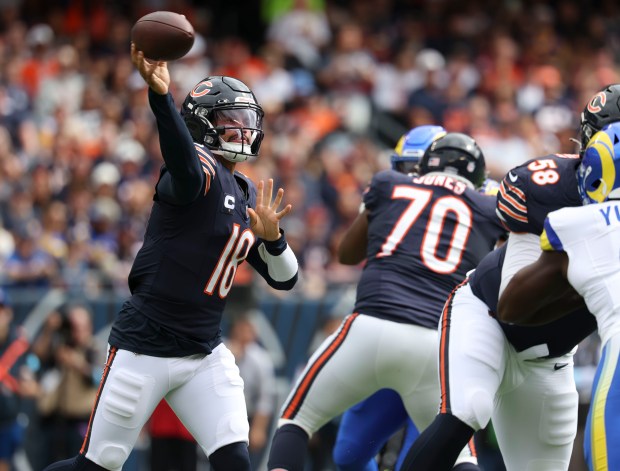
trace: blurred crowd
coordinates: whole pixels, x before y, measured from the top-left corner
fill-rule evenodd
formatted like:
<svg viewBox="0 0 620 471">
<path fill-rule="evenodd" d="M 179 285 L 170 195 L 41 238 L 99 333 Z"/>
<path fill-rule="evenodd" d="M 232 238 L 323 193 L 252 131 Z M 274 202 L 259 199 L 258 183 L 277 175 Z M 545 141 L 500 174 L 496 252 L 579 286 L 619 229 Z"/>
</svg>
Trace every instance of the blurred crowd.
<svg viewBox="0 0 620 471">
<path fill-rule="evenodd" d="M 360 269 L 339 265 L 334 254 L 342 233 L 358 212 L 362 191 L 373 173 L 389 166 L 389 153 L 400 136 L 413 126 L 430 123 L 473 135 L 483 150 L 491 177 L 500 178 L 510 168 L 530 158 L 552 152 L 573 153 L 579 113 L 589 97 L 606 83 L 620 82 L 620 3 L 614 0 L 282 0 L 241 1 L 139 0 L 128 2 L 105 0 L 4 0 L 0 2 L 0 264 L 0 283 L 6 290 L 59 288 L 77 296 L 109 290 L 121 296 L 127 294 L 127 274 L 142 239 L 162 158 L 144 84 L 129 62 L 130 27 L 138 17 L 155 10 L 170 10 L 185 14 L 196 30 L 196 42 L 186 57 L 170 64 L 173 96 L 179 105 L 195 83 L 208 75 L 234 75 L 250 86 L 265 110 L 265 137 L 259 158 L 238 168 L 255 180 L 274 175 L 294 210 L 282 225 L 303 269 L 302 295 L 319 299 L 332 285 L 355 283 Z M 239 283 L 251 284 L 251 271 L 238 273 Z M 83 353 L 83 360 L 93 361 L 101 352 Z M 91 372 L 81 372 L 86 386 L 92 383 Z M 65 318 L 79 323 L 80 314 L 69 315 Z"/>
<path fill-rule="evenodd" d="M 250 85 L 266 112 L 266 136 L 259 159 L 241 169 L 255 179 L 275 174 L 295 212 L 284 227 L 305 271 L 303 288 L 309 296 L 321 296 L 330 282 L 353 282 L 358 272 L 336 264 L 333 251 L 343 230 L 357 213 L 363 188 L 376 170 L 387 167 L 389 151 L 403 132 L 418 124 L 433 123 L 474 136 L 484 151 L 492 177 L 498 178 L 520 161 L 550 152 L 573 153 L 576 121 L 585 99 L 604 84 L 619 81 L 617 62 L 620 53 L 619 4 L 614 1 L 523 1 L 273 0 L 245 2 L 234 9 L 229 2 L 145 0 L 132 2 L 66 0 L 53 2 L 11 0 L 0 4 L 0 215 L 2 222 L 0 250 L 5 286 L 62 286 L 77 292 L 101 289 L 126 290 L 126 275 L 141 238 L 161 160 L 153 117 L 147 108 L 145 84 L 133 70 L 128 53 L 131 25 L 143 14 L 161 8 L 184 13 L 198 32 L 194 46 L 186 57 L 171 64 L 174 97 L 179 104 L 197 81 L 210 74 L 234 75 Z"/>
</svg>

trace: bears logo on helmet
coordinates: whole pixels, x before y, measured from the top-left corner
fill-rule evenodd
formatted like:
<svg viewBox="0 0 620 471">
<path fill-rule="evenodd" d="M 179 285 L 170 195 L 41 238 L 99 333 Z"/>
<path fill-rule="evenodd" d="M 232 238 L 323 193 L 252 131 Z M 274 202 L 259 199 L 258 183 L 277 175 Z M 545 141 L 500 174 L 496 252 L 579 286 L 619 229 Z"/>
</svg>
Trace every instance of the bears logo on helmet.
<svg viewBox="0 0 620 471">
<path fill-rule="evenodd" d="M 257 157 L 264 134 L 262 128 L 264 112 L 258 103 L 253 93 L 246 84 L 234 78 L 225 76 L 212 76 L 202 79 L 188 94 L 182 106 L 181 113 L 194 141 L 209 148 L 212 153 L 220 156 L 232 162 L 241 162 L 251 157 Z M 227 135 L 233 136 L 229 141 L 222 138 Z"/>
<path fill-rule="evenodd" d="M 620 84 L 614 84 L 606 87 L 591 97 L 581 114 L 579 142 L 580 146 L 580 154 L 583 154 L 588 143 L 595 133 L 601 130 L 604 126 L 620 120 Z"/>
</svg>

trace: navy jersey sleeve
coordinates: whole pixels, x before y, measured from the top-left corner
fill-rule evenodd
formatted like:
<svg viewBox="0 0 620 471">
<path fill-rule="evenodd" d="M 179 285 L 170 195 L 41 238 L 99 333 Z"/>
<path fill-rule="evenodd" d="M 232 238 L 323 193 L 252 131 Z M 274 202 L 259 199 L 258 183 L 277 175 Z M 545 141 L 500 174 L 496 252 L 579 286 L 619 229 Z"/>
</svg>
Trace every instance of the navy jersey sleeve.
<svg viewBox="0 0 620 471">
<path fill-rule="evenodd" d="M 292 278 L 285 280 L 275 280 L 269 273 L 269 266 L 260 254 L 259 248 L 262 244 L 265 249 L 270 255 L 279 256 L 287 249 L 288 245 L 283 231 L 280 229 L 281 237 L 275 241 L 268 241 L 258 238 L 249 251 L 246 259 L 251 266 L 261 275 L 272 288 L 280 290 L 289 290 L 294 287 L 298 279 L 297 272 Z M 245 184 L 247 187 L 249 206 L 254 209 L 256 206 L 256 187 L 252 181 L 244 175 L 237 172 L 236 176 L 241 185 Z"/>
<path fill-rule="evenodd" d="M 577 188 L 576 170 L 579 164 L 578 156 L 565 154 L 551 154 L 527 162 L 509 171 L 502 180 L 497 198 L 497 213 L 503 223 L 509 231 L 517 233 L 529 233 L 537 235 L 541 234 L 545 217 L 550 212 L 563 207 L 569 207 L 582 205 Z"/>
<path fill-rule="evenodd" d="M 160 146 L 165 165 L 157 185 L 157 196 L 162 200 L 169 203 L 181 205 L 190 203 L 198 197 L 205 184 L 205 174 L 190 134 L 176 107 L 171 94 L 161 95 L 154 92 L 149 88 L 149 103 L 155 115 L 159 134 Z"/>
<path fill-rule="evenodd" d="M 517 167 L 506 174 L 500 183 L 500 188 L 497 197 L 496 207 L 498 216 L 507 229 L 512 232 L 523 233 L 530 232 L 528 224 L 529 223 L 527 201 L 528 179 L 524 171 L 524 167 Z"/>
<path fill-rule="evenodd" d="M 366 189 L 363 196 L 363 201 L 366 208 L 367 209 L 372 212 L 383 201 L 384 201 L 392 196 L 388 193 L 391 187 L 391 180 L 389 177 L 391 171 L 383 171 L 374 175 L 369 185 Z"/>
</svg>

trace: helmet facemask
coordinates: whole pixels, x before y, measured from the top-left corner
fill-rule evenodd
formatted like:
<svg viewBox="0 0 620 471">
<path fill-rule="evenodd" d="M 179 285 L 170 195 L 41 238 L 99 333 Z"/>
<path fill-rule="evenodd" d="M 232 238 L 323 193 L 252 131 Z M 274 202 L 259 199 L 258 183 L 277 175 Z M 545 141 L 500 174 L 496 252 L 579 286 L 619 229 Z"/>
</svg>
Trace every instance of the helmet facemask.
<svg viewBox="0 0 620 471">
<path fill-rule="evenodd" d="M 583 151 L 583 156 L 577 171 L 578 190 L 583 204 L 601 203 L 610 199 L 617 199 L 620 195 L 620 122 L 606 126 L 593 136 Z"/>
<path fill-rule="evenodd" d="M 613 84 L 605 87 L 593 95 L 582 111 L 580 119 L 579 150 L 580 157 L 582 157 L 589 142 L 595 134 L 608 125 L 615 122 L 620 121 L 620 84 Z"/>
<path fill-rule="evenodd" d="M 181 113 L 194 142 L 205 146 L 214 154 L 234 163 L 244 161 L 251 157 L 257 157 L 264 134 L 262 129 L 264 113 L 250 89 L 242 82 L 232 77 L 222 76 L 209 76 L 200 81 L 188 95 L 183 104 Z"/>
<path fill-rule="evenodd" d="M 262 128 L 262 111 L 256 105 L 242 104 L 228 104 L 210 109 L 204 106 L 196 106 L 192 113 L 203 123 L 202 136 L 202 141 L 214 154 L 219 155 L 232 162 L 241 162 L 246 160 L 250 157 L 256 157 L 264 135 Z M 197 137 L 192 132 L 193 139 Z"/>
<path fill-rule="evenodd" d="M 581 123 L 578 143 L 580 147 L 579 152 L 580 156 L 582 156 L 585 150 L 587 145 L 590 140 L 599 130 L 590 124 L 585 118 L 584 113 L 582 113 L 581 118 Z"/>
</svg>

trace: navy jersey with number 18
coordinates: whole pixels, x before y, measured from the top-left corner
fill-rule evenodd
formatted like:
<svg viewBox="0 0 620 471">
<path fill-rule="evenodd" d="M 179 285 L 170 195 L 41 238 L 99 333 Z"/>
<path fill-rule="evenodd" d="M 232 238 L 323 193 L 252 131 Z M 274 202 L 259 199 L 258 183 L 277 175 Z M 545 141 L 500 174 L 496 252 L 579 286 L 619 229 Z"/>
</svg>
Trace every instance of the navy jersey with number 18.
<svg viewBox="0 0 620 471">
<path fill-rule="evenodd" d="M 495 244 L 505 231 L 495 213 L 495 198 L 480 193 L 469 186 L 461 178 L 442 173 L 432 173 L 419 177 L 388 170 L 376 174 L 364 196 L 364 203 L 369 217 L 367 260 L 358 285 L 355 311 L 393 321 L 410 323 L 436 329 L 443 305 L 450 292 Z"/>
<path fill-rule="evenodd" d="M 256 189 L 252 181 L 239 172 L 232 172 L 203 146 L 194 144 L 170 97 L 149 93 L 150 103 L 157 118 L 164 162 L 156 188 L 153 205 L 142 245 L 134 261 L 128 280 L 132 296 L 123 306 L 111 331 L 110 344 L 133 352 L 162 357 L 183 356 L 200 353 L 210 353 L 221 341 L 220 325 L 227 297 L 231 289 L 238 266 L 246 260 L 275 289 L 289 289 L 296 283 L 297 275 L 288 280 L 274 280 L 265 261 L 264 251 L 277 256 L 288 247 L 284 237 L 272 242 L 263 241 L 252 232 L 247 209 L 256 207 Z M 177 204 L 169 194 L 189 193 L 192 200 Z"/>
<path fill-rule="evenodd" d="M 237 266 L 244 261 L 256 239 L 251 230 L 247 207 L 255 207 L 256 191 L 253 184 L 239 172 L 232 173 L 200 146 L 196 146 L 197 154 L 208 177 L 202 194 L 193 204 L 182 206 L 171 205 L 159 200 L 157 193 L 144 238 L 144 244 L 136 256 L 129 278 L 129 285 L 132 295 L 130 302 L 138 311 L 169 329 L 183 331 L 186 326 L 192 329 L 183 334 L 199 337 L 207 333 L 213 338 L 218 331 L 226 299 L 232 285 Z"/>
</svg>

